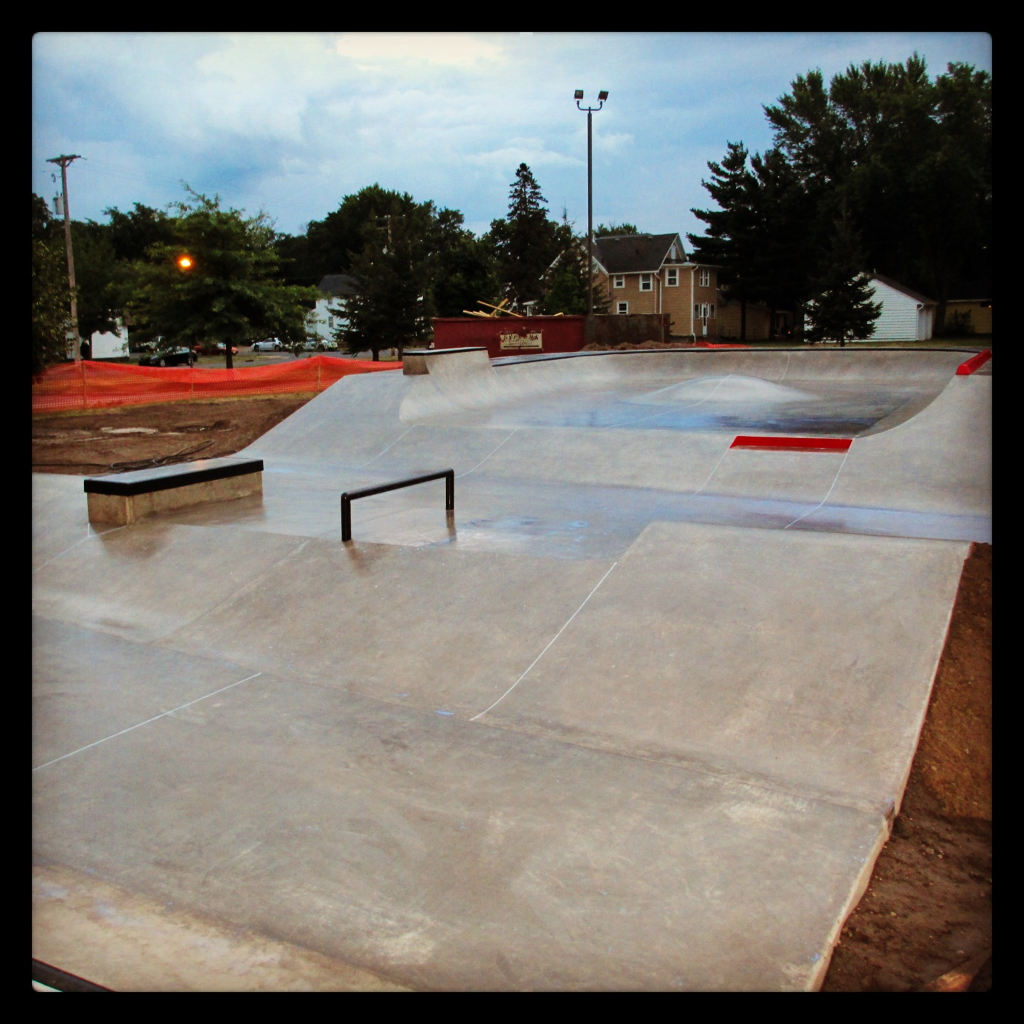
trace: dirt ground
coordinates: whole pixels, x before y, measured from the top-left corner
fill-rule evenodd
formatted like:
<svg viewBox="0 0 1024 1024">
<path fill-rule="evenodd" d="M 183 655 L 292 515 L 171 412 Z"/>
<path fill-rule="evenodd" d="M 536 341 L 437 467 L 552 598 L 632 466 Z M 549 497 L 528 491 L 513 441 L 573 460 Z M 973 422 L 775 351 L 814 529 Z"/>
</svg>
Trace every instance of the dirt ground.
<svg viewBox="0 0 1024 1024">
<path fill-rule="evenodd" d="M 925 725 L 901 808 L 864 896 L 845 924 L 823 985 L 822 991 L 989 991 L 992 983 L 992 833 L 991 544 L 973 544 L 965 566 Z M 32 470 L 97 476 L 146 466 L 235 453 L 296 410 L 313 396 L 307 395 L 118 407 L 99 411 L 34 416 L 32 426 Z"/>
</svg>

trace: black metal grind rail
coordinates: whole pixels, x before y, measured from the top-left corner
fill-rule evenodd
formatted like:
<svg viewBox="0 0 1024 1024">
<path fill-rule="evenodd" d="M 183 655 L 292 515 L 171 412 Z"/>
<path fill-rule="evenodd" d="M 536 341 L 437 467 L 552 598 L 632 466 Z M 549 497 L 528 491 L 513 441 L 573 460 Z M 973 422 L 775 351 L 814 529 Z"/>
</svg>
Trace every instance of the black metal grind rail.
<svg viewBox="0 0 1024 1024">
<path fill-rule="evenodd" d="M 446 470 L 343 493 L 341 497 L 341 538 L 343 543 L 351 540 L 351 502 L 358 499 L 442 478 L 446 479 L 446 511 L 454 511 L 454 470 L 450 468 Z"/>
</svg>

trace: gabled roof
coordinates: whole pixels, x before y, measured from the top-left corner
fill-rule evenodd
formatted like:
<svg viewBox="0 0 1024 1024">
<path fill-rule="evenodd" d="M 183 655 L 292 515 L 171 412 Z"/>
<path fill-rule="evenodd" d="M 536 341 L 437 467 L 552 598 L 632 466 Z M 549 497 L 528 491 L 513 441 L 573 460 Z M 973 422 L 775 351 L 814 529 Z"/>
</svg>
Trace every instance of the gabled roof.
<svg viewBox="0 0 1024 1024">
<path fill-rule="evenodd" d="M 893 279 L 877 273 L 872 273 L 870 276 L 872 280 L 876 280 L 922 304 L 931 305 L 937 305 L 936 301 L 899 283 Z"/>
<path fill-rule="evenodd" d="M 346 298 L 356 295 L 358 291 L 356 279 L 352 275 L 342 274 L 332 274 L 323 276 L 318 286 L 321 293 L 327 296 L 338 298 Z"/>
<path fill-rule="evenodd" d="M 685 253 L 678 233 L 656 234 L 638 234 L 597 237 L 594 242 L 594 257 L 608 274 L 615 274 L 656 272 L 666 263 L 685 263 Z M 676 246 L 677 258 L 671 260 L 670 253 L 673 242 Z"/>
</svg>

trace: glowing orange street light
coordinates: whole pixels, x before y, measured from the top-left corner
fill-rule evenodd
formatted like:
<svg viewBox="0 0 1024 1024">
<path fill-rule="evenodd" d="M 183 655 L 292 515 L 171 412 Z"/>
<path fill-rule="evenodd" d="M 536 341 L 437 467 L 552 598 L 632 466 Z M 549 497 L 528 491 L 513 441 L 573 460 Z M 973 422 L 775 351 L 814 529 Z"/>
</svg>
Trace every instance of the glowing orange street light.
<svg viewBox="0 0 1024 1024">
<path fill-rule="evenodd" d="M 178 258 L 177 263 L 180 269 L 184 271 L 192 268 L 193 262 L 191 257 L 187 255 L 183 255 Z"/>
</svg>

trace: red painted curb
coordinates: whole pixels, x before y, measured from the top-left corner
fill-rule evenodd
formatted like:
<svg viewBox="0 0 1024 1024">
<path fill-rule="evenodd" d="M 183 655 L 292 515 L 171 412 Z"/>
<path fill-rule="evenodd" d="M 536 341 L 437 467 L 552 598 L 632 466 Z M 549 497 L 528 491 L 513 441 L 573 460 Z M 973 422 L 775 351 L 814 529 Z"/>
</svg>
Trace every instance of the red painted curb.
<svg viewBox="0 0 1024 1024">
<path fill-rule="evenodd" d="M 730 448 L 770 449 L 783 450 L 822 451 L 844 451 L 849 449 L 853 439 L 835 438 L 750 436 L 740 435 L 735 438 Z"/>
<path fill-rule="evenodd" d="M 991 350 L 984 350 L 961 364 L 956 371 L 957 375 L 968 375 L 974 372 L 988 361 L 992 356 Z"/>
</svg>

